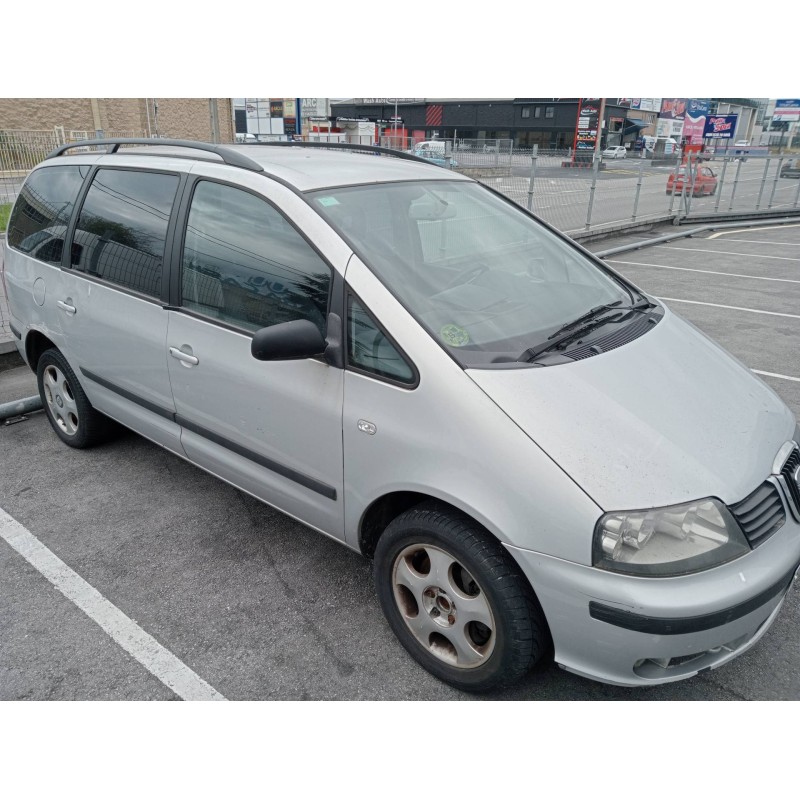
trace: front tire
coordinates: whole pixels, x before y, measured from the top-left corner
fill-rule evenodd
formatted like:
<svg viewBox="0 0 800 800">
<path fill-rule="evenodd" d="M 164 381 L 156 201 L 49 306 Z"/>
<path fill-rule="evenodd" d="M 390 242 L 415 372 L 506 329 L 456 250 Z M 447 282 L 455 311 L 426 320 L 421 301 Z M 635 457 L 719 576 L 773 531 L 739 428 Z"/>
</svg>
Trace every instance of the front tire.
<svg viewBox="0 0 800 800">
<path fill-rule="evenodd" d="M 115 423 L 92 407 L 68 362 L 59 350 L 52 348 L 44 352 L 39 359 L 37 366 L 37 380 L 40 397 L 45 411 L 52 427 L 61 440 L 69 446 L 77 448 L 87 448 L 105 441 L 117 431 Z"/>
<path fill-rule="evenodd" d="M 456 688 L 475 692 L 492 690 L 511 683 L 526 673 L 543 655 L 549 644 L 549 634 L 543 612 L 526 578 L 501 544 L 470 518 L 454 510 L 434 504 L 424 504 L 408 510 L 392 521 L 378 542 L 375 557 L 375 581 L 381 607 L 394 633 L 409 653 L 432 674 Z"/>
</svg>

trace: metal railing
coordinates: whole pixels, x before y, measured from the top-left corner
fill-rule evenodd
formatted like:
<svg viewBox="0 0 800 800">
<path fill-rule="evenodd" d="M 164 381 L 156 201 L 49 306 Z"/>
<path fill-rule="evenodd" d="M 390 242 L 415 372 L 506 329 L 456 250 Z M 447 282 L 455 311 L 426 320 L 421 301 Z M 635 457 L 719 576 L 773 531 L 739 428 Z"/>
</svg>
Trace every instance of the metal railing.
<svg viewBox="0 0 800 800">
<path fill-rule="evenodd" d="M 771 153 L 765 148 L 750 148 L 746 154 L 735 148 L 718 147 L 716 152 L 654 160 L 649 153 L 627 151 L 627 158 L 608 160 L 594 154 L 575 169 L 576 155 L 568 149 L 521 148 L 508 139 L 434 139 L 421 141 L 407 136 L 384 135 L 376 142 L 375 137 L 344 132 L 304 136 L 307 141 L 378 145 L 426 157 L 438 166 L 451 169 L 477 179 L 529 209 L 559 229 L 578 238 L 587 234 L 642 223 L 712 216 L 749 215 L 796 210 L 800 205 L 800 153 Z M 4 229 L 7 216 L 27 172 L 57 146 L 71 142 L 76 134 L 92 133 L 58 128 L 51 131 L 0 131 L 0 230 Z M 703 180 L 674 192 L 668 191 L 668 179 L 680 163 L 692 176 L 703 170 L 713 171 L 713 183 Z"/>
<path fill-rule="evenodd" d="M 95 131 L 81 131 L 65 129 L 62 125 L 48 130 L 0 130 L 0 231 L 4 230 L 8 206 L 13 205 L 22 184 L 29 171 L 46 158 L 52 150 L 67 143 L 97 138 Z M 107 137 L 114 138 L 143 136 L 140 132 L 104 132 Z"/>
</svg>

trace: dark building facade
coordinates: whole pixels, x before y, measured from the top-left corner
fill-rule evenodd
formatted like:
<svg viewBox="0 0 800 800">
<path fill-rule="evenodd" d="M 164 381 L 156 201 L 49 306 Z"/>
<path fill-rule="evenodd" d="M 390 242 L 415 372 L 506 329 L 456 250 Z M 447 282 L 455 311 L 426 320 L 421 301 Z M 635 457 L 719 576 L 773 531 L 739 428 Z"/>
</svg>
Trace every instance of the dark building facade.
<svg viewBox="0 0 800 800">
<path fill-rule="evenodd" d="M 471 100 L 426 98 L 421 100 L 399 102 L 397 106 L 398 127 L 402 126 L 410 136 L 415 131 L 424 132 L 426 139 L 436 135 L 442 138 L 495 139 L 512 139 L 515 146 L 529 147 L 536 144 L 543 148 L 568 148 L 574 146 L 579 98 L 507 98 Z M 361 102 L 357 99 L 331 103 L 331 117 L 334 123 L 337 118 L 366 119 L 375 122 L 391 120 L 395 112 L 394 102 Z M 620 134 L 626 132 L 628 138 L 634 138 L 638 129 L 627 125 L 626 119 L 629 108 L 616 104 L 616 98 L 606 100 L 605 118 L 606 122 L 603 140 L 605 146 L 608 134 L 617 133 L 614 143 L 619 143 Z"/>
</svg>

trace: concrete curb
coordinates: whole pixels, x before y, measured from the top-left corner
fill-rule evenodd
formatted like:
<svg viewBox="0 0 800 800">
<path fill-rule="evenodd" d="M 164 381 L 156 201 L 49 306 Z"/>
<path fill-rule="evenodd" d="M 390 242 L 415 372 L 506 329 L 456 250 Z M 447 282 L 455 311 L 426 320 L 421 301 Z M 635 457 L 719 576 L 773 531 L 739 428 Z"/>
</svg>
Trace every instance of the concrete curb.
<svg viewBox="0 0 800 800">
<path fill-rule="evenodd" d="M 690 238 L 694 235 L 708 231 L 730 228 L 748 228 L 769 225 L 795 224 L 800 223 L 800 217 L 777 217 L 761 219 L 754 221 L 726 222 L 704 225 L 699 227 L 686 230 L 601 251 L 594 252 L 597 257 L 602 258 L 659 244 L 678 238 Z"/>
</svg>

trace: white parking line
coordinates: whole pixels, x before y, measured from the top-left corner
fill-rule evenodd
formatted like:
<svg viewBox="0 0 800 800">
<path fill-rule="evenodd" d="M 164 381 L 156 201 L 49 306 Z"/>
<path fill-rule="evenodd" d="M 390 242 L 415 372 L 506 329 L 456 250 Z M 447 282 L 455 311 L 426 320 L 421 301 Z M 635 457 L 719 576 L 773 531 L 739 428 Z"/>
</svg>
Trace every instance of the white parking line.
<svg viewBox="0 0 800 800">
<path fill-rule="evenodd" d="M 213 688 L 121 611 L 63 562 L 28 530 L 0 508 L 0 536 L 60 591 L 106 632 L 113 640 L 177 695 L 185 700 L 227 700 L 224 696 Z"/>
<path fill-rule="evenodd" d="M 784 247 L 785 246 L 796 246 L 800 247 L 800 243 L 784 242 L 780 242 L 761 240 L 737 239 L 730 241 L 735 242 L 752 243 Z"/>
<path fill-rule="evenodd" d="M 714 307 L 741 311 L 758 314 L 792 318 L 796 319 L 800 319 L 800 315 L 768 311 L 749 308 L 732 306 L 706 302 L 681 299 L 664 297 L 658 298 L 668 302 L 674 302 Z"/>
<path fill-rule="evenodd" d="M 760 259 L 769 259 L 795 261 L 800 261 L 800 258 L 785 257 L 762 255 L 764 254 L 741 253 L 726 251 L 720 251 L 697 248 L 685 248 L 665 245 L 663 249 L 697 252 L 702 252 L 718 254 L 725 254 L 729 255 L 750 257 L 751 258 L 756 257 Z"/>
<path fill-rule="evenodd" d="M 796 382 L 800 382 L 800 377 L 794 377 L 781 374 L 774 373 L 753 369 L 751 371 L 758 374 L 791 381 Z"/>
<path fill-rule="evenodd" d="M 713 234 L 706 238 L 713 239 L 723 236 L 727 236 L 742 233 L 748 233 L 752 231 L 752 228 L 744 228 L 740 229 L 721 231 Z M 767 226 L 758 228 L 759 231 L 772 230 L 778 230 L 787 228 L 800 227 L 800 224 L 786 224 L 788 225 Z M 784 243 L 766 242 L 762 242 L 768 244 L 782 244 Z"/>
<path fill-rule="evenodd" d="M 696 269 L 641 262 L 635 262 L 607 259 L 608 263 L 659 268 L 664 269 L 695 272 L 699 273 L 719 275 L 769 281 L 796 283 L 800 284 L 800 280 L 790 279 L 783 279 L 767 277 L 724 272 L 718 271 Z"/>
</svg>

